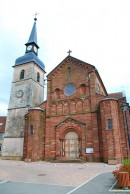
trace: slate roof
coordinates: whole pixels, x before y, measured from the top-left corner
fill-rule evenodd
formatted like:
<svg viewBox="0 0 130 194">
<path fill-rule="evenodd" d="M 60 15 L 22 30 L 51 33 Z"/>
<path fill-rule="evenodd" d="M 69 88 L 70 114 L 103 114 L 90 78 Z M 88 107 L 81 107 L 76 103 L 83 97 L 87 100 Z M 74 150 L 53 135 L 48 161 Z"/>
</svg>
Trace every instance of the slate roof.
<svg viewBox="0 0 130 194">
<path fill-rule="evenodd" d="M 35 22 L 34 22 L 32 30 L 28 41 L 26 44 L 26 45 L 31 43 L 35 43 L 38 47 L 37 42 L 37 36 L 36 23 L 36 19 Z"/>
<path fill-rule="evenodd" d="M 16 59 L 14 67 L 15 66 L 20 65 L 30 62 L 35 62 L 38 66 L 44 70 L 45 70 L 45 66 L 43 62 L 36 56 L 37 55 L 32 52 L 28 52 L 30 53 L 26 53 L 22 56 Z"/>
</svg>

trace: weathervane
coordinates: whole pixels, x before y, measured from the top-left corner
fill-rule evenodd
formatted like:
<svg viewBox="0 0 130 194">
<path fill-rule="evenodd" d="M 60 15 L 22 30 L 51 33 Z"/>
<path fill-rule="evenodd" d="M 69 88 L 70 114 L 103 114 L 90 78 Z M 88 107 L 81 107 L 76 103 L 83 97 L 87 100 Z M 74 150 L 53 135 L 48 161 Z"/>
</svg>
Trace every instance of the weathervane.
<svg viewBox="0 0 130 194">
<path fill-rule="evenodd" d="M 34 16 L 35 23 L 37 19 L 37 15 L 40 14 L 36 12 L 34 15 L 35 17 Z"/>
<path fill-rule="evenodd" d="M 70 57 L 70 53 L 73 52 L 70 50 L 66 53 L 69 53 L 69 55 Z"/>
</svg>

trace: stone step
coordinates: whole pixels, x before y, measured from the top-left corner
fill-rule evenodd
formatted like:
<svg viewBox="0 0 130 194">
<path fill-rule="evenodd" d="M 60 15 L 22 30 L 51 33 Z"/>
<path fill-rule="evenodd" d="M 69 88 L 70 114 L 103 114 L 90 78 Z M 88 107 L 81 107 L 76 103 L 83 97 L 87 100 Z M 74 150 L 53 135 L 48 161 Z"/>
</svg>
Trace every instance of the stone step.
<svg viewBox="0 0 130 194">
<path fill-rule="evenodd" d="M 69 158 L 71 159 L 57 159 L 50 162 L 55 163 L 84 163 L 87 162 L 81 159 L 73 159 Z"/>
</svg>

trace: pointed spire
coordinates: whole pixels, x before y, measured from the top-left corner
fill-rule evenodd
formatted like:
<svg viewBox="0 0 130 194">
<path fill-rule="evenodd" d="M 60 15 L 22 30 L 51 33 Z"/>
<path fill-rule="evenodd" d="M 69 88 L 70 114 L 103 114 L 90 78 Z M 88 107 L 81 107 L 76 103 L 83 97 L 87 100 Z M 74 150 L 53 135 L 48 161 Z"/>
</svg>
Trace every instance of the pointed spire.
<svg viewBox="0 0 130 194">
<path fill-rule="evenodd" d="M 36 25 L 37 17 L 36 19 L 37 12 L 35 15 L 33 27 L 28 41 L 25 45 L 26 45 L 26 50 L 24 55 L 16 59 L 14 67 L 15 66 L 16 66 L 31 62 L 35 62 L 40 68 L 44 70 L 45 69 L 45 65 L 44 64 L 37 56 L 38 56 L 38 52 L 39 46 L 37 44 L 37 36 Z"/>
<path fill-rule="evenodd" d="M 35 43 L 38 47 L 37 42 L 37 35 L 36 22 L 37 21 L 36 14 L 35 15 L 34 22 L 32 30 L 29 38 L 27 43 L 25 44 L 27 45 L 31 43 Z"/>
</svg>

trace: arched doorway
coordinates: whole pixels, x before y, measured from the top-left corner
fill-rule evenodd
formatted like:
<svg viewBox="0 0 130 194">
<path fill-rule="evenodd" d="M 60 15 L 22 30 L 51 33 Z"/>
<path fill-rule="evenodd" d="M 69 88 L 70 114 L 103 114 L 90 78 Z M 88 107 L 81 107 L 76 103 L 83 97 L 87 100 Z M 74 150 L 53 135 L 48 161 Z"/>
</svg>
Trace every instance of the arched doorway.
<svg viewBox="0 0 130 194">
<path fill-rule="evenodd" d="M 78 135 L 77 133 L 73 131 L 70 131 L 66 133 L 65 138 L 65 157 L 68 158 L 78 158 L 79 156 L 79 140 Z"/>
</svg>

